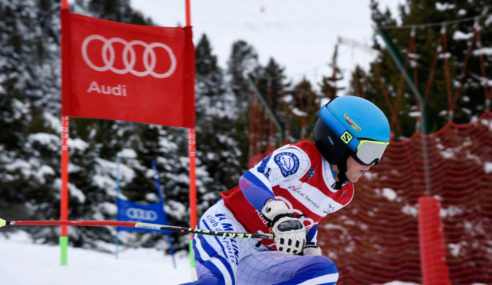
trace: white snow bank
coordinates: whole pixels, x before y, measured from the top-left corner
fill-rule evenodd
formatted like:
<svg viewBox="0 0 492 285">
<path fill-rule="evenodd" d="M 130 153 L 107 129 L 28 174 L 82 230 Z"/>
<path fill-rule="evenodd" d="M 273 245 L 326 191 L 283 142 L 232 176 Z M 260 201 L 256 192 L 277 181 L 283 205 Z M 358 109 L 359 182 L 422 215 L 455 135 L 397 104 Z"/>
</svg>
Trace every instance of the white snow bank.
<svg viewBox="0 0 492 285">
<path fill-rule="evenodd" d="M 13 285 L 60 285 L 113 284 L 124 285 L 147 284 L 163 284 L 170 285 L 191 282 L 191 273 L 188 255 L 176 256 L 177 269 L 173 268 L 172 258 L 168 255 L 163 255 L 162 251 L 141 248 L 135 249 L 120 249 L 118 260 L 113 254 L 102 253 L 89 250 L 69 247 L 68 252 L 68 266 L 60 266 L 60 246 L 54 246 L 34 244 L 29 236 L 23 232 L 12 233 L 8 239 L 0 232 L 0 284 Z M 393 281 L 384 285 L 413 285 L 417 283 Z M 108 248 L 114 247 L 111 244 L 107 244 Z"/>
<path fill-rule="evenodd" d="M 68 251 L 68 266 L 60 266 L 60 250 L 59 246 L 35 245 L 26 234 L 19 232 L 7 239 L 0 233 L 0 268 L 1 284 L 30 285 L 45 285 L 112 284 L 124 285 L 147 284 L 178 284 L 192 281 L 188 256 L 176 257 L 177 269 L 173 268 L 171 256 L 164 256 L 162 251 L 151 249 L 127 249 L 120 251 L 118 260 L 114 255 L 70 247 Z"/>
</svg>

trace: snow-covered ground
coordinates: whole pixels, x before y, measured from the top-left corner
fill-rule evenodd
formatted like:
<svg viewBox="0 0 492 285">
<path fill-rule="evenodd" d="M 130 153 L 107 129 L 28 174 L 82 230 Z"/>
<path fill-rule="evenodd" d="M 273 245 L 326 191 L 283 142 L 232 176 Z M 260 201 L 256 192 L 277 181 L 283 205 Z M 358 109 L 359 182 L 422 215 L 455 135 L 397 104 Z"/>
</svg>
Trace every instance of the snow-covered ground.
<svg viewBox="0 0 492 285">
<path fill-rule="evenodd" d="M 71 285 L 86 284 L 95 285 L 102 284 L 106 285 L 113 284 L 123 285 L 148 284 L 161 284 L 170 285 L 183 283 L 191 281 L 191 273 L 188 256 L 176 256 L 177 269 L 173 268 L 172 257 L 163 255 L 161 251 L 150 249 L 126 249 L 119 253 L 118 259 L 112 254 L 97 252 L 89 250 L 69 247 L 68 254 L 68 266 L 60 266 L 60 250 L 58 246 L 34 244 L 31 239 L 23 231 L 9 235 L 8 240 L 0 233 L 0 285 Z M 416 283 L 394 281 L 385 285 L 411 285 Z"/>
<path fill-rule="evenodd" d="M 0 285 L 79 285 L 117 284 L 121 285 L 132 284 L 164 284 L 168 285 L 184 283 L 191 281 L 191 274 L 188 256 L 176 257 L 177 270 L 173 268 L 172 257 L 164 256 L 162 251 L 147 249 L 125 249 L 119 253 L 117 260 L 113 254 L 97 252 L 89 250 L 69 247 L 68 252 L 68 266 L 60 266 L 60 248 L 56 246 L 33 244 L 32 239 L 22 232 L 11 235 L 8 240 L 0 233 Z"/>
</svg>

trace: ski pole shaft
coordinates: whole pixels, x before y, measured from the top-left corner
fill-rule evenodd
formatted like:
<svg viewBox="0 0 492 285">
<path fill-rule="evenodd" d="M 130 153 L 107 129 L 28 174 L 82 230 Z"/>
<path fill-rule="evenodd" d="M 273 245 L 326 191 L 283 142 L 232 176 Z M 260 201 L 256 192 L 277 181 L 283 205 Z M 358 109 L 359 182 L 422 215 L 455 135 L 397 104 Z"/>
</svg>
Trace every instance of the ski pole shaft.
<svg viewBox="0 0 492 285">
<path fill-rule="evenodd" d="M 250 238 L 273 239 L 273 234 L 255 233 L 228 232 L 226 231 L 214 231 L 174 226 L 138 222 L 120 221 L 98 220 L 33 220 L 19 221 L 5 220 L 0 218 L 0 227 L 7 226 L 114 226 L 128 227 L 157 230 L 163 230 L 182 233 L 189 233 L 210 235 L 233 238 Z"/>
</svg>

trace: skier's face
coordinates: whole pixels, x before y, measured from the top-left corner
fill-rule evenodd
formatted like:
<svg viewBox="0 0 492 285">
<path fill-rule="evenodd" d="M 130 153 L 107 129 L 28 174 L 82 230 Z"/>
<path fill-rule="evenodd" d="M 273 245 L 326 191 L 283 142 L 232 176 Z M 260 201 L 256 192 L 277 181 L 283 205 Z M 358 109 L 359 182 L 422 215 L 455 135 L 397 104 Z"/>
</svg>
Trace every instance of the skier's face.
<svg viewBox="0 0 492 285">
<path fill-rule="evenodd" d="M 369 166 L 358 163 L 352 156 L 349 156 L 347 160 L 347 168 L 346 175 L 347 179 L 351 182 L 357 182 L 361 176 L 371 168 L 374 164 L 369 165 Z"/>
</svg>

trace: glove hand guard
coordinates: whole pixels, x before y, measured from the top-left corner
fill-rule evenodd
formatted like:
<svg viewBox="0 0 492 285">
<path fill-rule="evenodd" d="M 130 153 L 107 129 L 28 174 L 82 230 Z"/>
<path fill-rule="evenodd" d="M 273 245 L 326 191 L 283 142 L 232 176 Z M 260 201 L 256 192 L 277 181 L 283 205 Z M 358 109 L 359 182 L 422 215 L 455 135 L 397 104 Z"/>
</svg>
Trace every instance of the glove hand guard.
<svg viewBox="0 0 492 285">
<path fill-rule="evenodd" d="M 306 240 L 306 230 L 303 224 L 291 211 L 283 201 L 271 200 L 266 203 L 263 208 L 262 211 L 263 216 L 268 220 L 272 229 L 274 235 L 274 239 L 278 251 L 288 254 L 300 254 L 305 246 Z"/>
<path fill-rule="evenodd" d="M 320 256 L 322 255 L 322 251 L 320 247 L 319 247 L 313 243 L 308 243 L 308 245 L 307 243 L 303 249 L 302 254 L 303 255 Z"/>
</svg>

